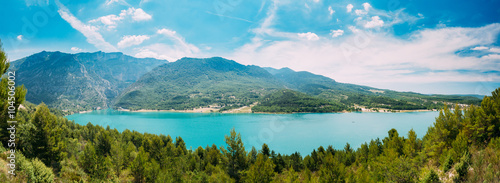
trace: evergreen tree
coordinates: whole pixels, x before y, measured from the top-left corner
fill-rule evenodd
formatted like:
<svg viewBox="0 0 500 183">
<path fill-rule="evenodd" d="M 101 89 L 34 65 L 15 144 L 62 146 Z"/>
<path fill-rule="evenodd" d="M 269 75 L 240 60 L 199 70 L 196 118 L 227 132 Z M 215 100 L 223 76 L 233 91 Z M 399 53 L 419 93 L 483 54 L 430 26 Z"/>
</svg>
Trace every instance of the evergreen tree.
<svg viewBox="0 0 500 183">
<path fill-rule="evenodd" d="M 228 160 L 228 174 L 238 182 L 239 182 L 240 178 L 240 171 L 245 169 L 246 165 L 245 155 L 246 155 L 245 149 L 243 145 L 243 143 L 241 139 L 241 135 L 234 130 L 234 127 L 230 132 L 230 136 L 225 136 L 225 141 L 227 145 L 227 149 L 226 150 L 223 146 L 221 149 L 223 150 L 225 156 Z"/>
<path fill-rule="evenodd" d="M 246 173 L 244 178 L 245 182 L 256 183 L 267 183 L 271 182 L 274 176 L 274 168 L 275 166 L 271 160 L 262 154 L 258 154 L 256 161 L 253 165 L 251 165 L 249 169 Z"/>
</svg>

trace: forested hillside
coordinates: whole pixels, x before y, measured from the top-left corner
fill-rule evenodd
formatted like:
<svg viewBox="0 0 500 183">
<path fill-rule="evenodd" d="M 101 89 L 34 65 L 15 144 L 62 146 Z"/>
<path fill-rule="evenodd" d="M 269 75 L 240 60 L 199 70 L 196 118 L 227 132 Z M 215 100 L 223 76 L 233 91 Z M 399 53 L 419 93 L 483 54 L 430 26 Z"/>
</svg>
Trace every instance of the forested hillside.
<svg viewBox="0 0 500 183">
<path fill-rule="evenodd" d="M 265 70 L 256 66 L 245 66 L 235 62 L 218 57 L 204 59 L 184 58 L 177 61 L 159 66 L 146 74 L 124 91 L 116 102 L 114 106 L 129 109 L 190 109 L 200 107 L 207 107 L 212 106 L 225 107 L 229 105 L 249 105 L 255 102 L 260 98 L 283 87 L 281 83 Z"/>
<path fill-rule="evenodd" d="M 11 70 L 16 71 L 18 76 L 16 81 L 18 85 L 23 85 L 27 88 L 29 92 L 25 98 L 32 103 L 38 104 L 42 102 L 46 103 L 49 107 L 56 108 L 70 112 L 75 112 L 89 110 L 94 110 L 98 108 L 108 108 L 116 96 L 117 96 L 127 87 L 134 82 L 141 76 L 155 67 L 166 62 L 165 60 L 147 59 L 140 59 L 128 56 L 121 53 L 106 53 L 102 52 L 70 54 L 58 52 L 46 52 L 44 51 L 13 62 Z"/>
<path fill-rule="evenodd" d="M 273 113 L 282 112 L 286 113 L 299 112 L 313 112 L 317 113 L 322 112 L 336 112 L 350 109 L 347 106 L 340 103 L 314 97 L 308 95 L 303 93 L 287 89 L 284 89 L 266 96 L 262 99 L 260 103 L 252 108 L 252 112 L 269 112 Z"/>
<path fill-rule="evenodd" d="M 445 107 L 423 138 L 418 138 L 413 130 L 409 131 L 406 137 L 401 136 L 395 129 L 390 130 L 387 137 L 366 142 L 356 149 L 347 144 L 343 149 L 339 147 L 319 147 L 306 156 L 296 153 L 287 155 L 275 152 L 265 144 L 251 149 L 245 149 L 239 134 L 232 129 L 225 139 L 227 145 L 218 147 L 214 145 L 187 150 L 186 144 L 181 137 L 173 138 L 167 135 L 157 135 L 127 130 L 119 132 L 115 129 L 106 128 L 89 124 L 82 126 L 52 113 L 44 103 L 37 106 L 26 103 L 24 108 L 17 111 L 17 128 L 16 175 L 10 178 L 6 168 L 0 169 L 0 181 L 5 182 L 500 182 L 500 88 L 494 91 L 491 96 L 485 97 L 479 106 L 471 106 L 462 110 L 456 107 L 453 111 Z M 9 153 L 4 142 L 10 137 L 4 125 L 1 129 L 0 166 L 7 167 Z M 1 121 L 7 121 L 8 102 L 1 99 Z M 7 97 L 7 78 L 2 77 L 0 97 Z M 0 54 L 0 72 L 5 73 L 8 67 L 5 56 Z M 17 91 L 18 106 L 23 100 L 26 91 L 19 87 Z"/>
</svg>

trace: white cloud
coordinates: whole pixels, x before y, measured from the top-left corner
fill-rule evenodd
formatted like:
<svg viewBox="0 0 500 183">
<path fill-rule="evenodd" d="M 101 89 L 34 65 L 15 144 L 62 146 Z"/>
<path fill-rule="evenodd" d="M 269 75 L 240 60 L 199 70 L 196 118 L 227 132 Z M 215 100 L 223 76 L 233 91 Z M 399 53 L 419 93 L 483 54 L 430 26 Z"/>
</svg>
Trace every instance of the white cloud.
<svg viewBox="0 0 500 183">
<path fill-rule="evenodd" d="M 354 26 L 349 26 L 348 28 L 351 32 L 356 33 L 360 32 L 361 30 L 358 29 Z"/>
<path fill-rule="evenodd" d="M 194 45 L 187 43 L 183 37 L 173 30 L 167 29 L 166 28 L 157 30 L 157 34 L 162 35 L 170 39 L 174 44 L 170 44 L 158 43 L 142 47 L 137 49 L 138 50 L 135 56 L 140 58 L 151 57 L 151 58 L 164 59 L 171 61 L 174 61 L 183 57 L 194 57 L 200 55 L 200 49 Z"/>
<path fill-rule="evenodd" d="M 80 52 L 83 50 L 77 47 L 73 47 L 72 46 L 71 51 L 76 52 Z"/>
<path fill-rule="evenodd" d="M 117 45 L 119 48 L 124 48 L 136 45 L 139 45 L 143 43 L 143 41 L 150 39 L 150 37 L 146 35 L 126 35 L 128 36 L 123 36 L 122 39 Z"/>
<path fill-rule="evenodd" d="M 360 16 L 368 14 L 368 11 L 373 7 L 368 3 L 363 3 L 362 5 L 364 9 L 364 10 L 361 9 L 355 10 L 355 14 L 358 16 Z"/>
<path fill-rule="evenodd" d="M 296 34 L 301 38 L 304 38 L 310 41 L 315 41 L 319 40 L 319 37 L 314 33 L 309 32 L 305 33 L 300 33 Z"/>
<path fill-rule="evenodd" d="M 169 29 L 165 29 L 165 28 L 157 31 L 158 34 L 164 35 L 171 39 L 175 41 L 177 45 L 183 48 L 184 48 L 185 52 L 190 54 L 199 52 L 199 48 L 194 45 L 187 43 L 184 38 L 175 31 Z"/>
<path fill-rule="evenodd" d="M 351 12 L 354 6 L 352 4 L 348 4 L 346 7 L 348 13 Z"/>
<path fill-rule="evenodd" d="M 330 33 L 333 38 L 341 36 L 344 34 L 344 31 L 340 29 L 336 30 L 331 30 L 331 33 Z"/>
<path fill-rule="evenodd" d="M 106 15 L 108 16 L 103 16 L 96 19 L 90 20 L 89 23 L 95 23 L 100 22 L 109 30 L 115 29 L 117 25 L 117 21 L 118 22 L 124 19 L 124 17 L 115 15 Z"/>
<path fill-rule="evenodd" d="M 471 48 L 471 50 L 486 50 L 490 48 L 483 46 L 479 46 L 477 47 Z"/>
<path fill-rule="evenodd" d="M 489 54 L 487 55 L 481 57 L 481 58 L 489 60 L 500 60 L 500 55 L 498 54 Z"/>
<path fill-rule="evenodd" d="M 17 38 L 17 40 L 22 41 L 23 39 L 23 35 L 18 35 Z"/>
<path fill-rule="evenodd" d="M 89 23 L 100 23 L 104 25 L 108 30 L 112 30 L 116 28 L 119 22 L 120 22 L 129 17 L 134 21 L 146 21 L 152 19 L 152 16 L 143 11 L 141 8 L 136 9 L 132 7 L 126 10 L 122 10 L 119 15 L 113 15 L 113 14 L 100 17 L 89 21 Z"/>
<path fill-rule="evenodd" d="M 132 15 L 132 19 L 136 21 L 144 21 L 152 19 L 152 16 L 146 13 L 143 9 L 139 8 L 137 9 L 133 8 L 129 8 L 127 11 L 128 14 Z"/>
<path fill-rule="evenodd" d="M 116 3 L 120 1 L 118 0 L 107 0 L 105 4 L 108 6 L 114 3 Z"/>
<path fill-rule="evenodd" d="M 101 34 L 97 32 L 98 28 L 93 26 L 87 25 L 83 23 L 72 14 L 71 13 L 65 6 L 58 1 L 56 1 L 56 3 L 59 8 L 58 12 L 63 19 L 69 23 L 72 27 L 80 32 L 87 38 L 87 42 L 94 45 L 97 48 L 103 51 L 109 51 L 111 52 L 118 51 L 116 48 L 109 43 L 105 41 Z"/>
<path fill-rule="evenodd" d="M 372 7 L 368 2 L 367 4 L 366 2 L 361 5 L 363 6 L 365 11 L 369 11 L 370 7 L 371 9 Z"/>
<path fill-rule="evenodd" d="M 336 12 L 331 8 L 333 7 L 329 6 L 328 9 L 330 15 L 332 15 Z"/>
<path fill-rule="evenodd" d="M 360 10 L 355 10 L 355 14 L 359 16 L 364 15 L 365 15 L 369 12 L 366 11 Z"/>
<path fill-rule="evenodd" d="M 313 2 L 317 3 L 321 1 L 319 0 L 313 0 Z"/>
<path fill-rule="evenodd" d="M 117 3 L 127 6 L 131 7 L 129 6 L 132 6 L 124 0 L 106 0 L 105 5 L 108 6 L 113 5 L 111 4 Z"/>
<path fill-rule="evenodd" d="M 172 61 L 176 61 L 173 58 L 168 56 L 164 54 L 159 54 L 155 51 L 150 50 L 150 49 L 145 48 L 141 48 L 134 56 L 138 58 L 153 58 L 165 60 Z M 157 51 L 160 53 L 161 53 L 161 51 Z"/>
<path fill-rule="evenodd" d="M 177 60 L 183 57 L 197 57 L 198 55 L 198 51 L 194 52 L 193 50 L 188 50 L 183 47 L 184 46 L 174 45 L 170 45 L 161 43 L 157 43 L 155 44 L 149 45 L 138 49 L 138 52 L 133 56 L 140 58 L 151 58 L 162 59 L 167 60 L 172 62 Z"/>
<path fill-rule="evenodd" d="M 470 82 L 483 81 L 485 77 L 500 81 L 500 75 L 493 73 L 485 74 L 485 72 L 493 70 L 500 70 L 499 60 L 500 54 L 492 54 L 478 58 L 474 56 L 461 56 L 456 54 L 457 51 L 469 48 L 476 45 L 489 45 L 496 41 L 500 32 L 500 24 L 491 24 L 483 27 L 471 28 L 456 28 L 426 29 L 409 34 L 410 39 L 395 37 L 385 33 L 365 32 L 357 29 L 353 26 L 349 28 L 355 33 L 340 39 L 321 39 L 314 42 L 303 39 L 262 39 L 257 37 L 251 42 L 237 49 L 227 57 L 242 63 L 276 68 L 289 67 L 295 70 L 304 70 L 330 77 L 340 82 L 363 84 L 377 87 L 385 83 L 423 83 L 446 82 Z M 343 50 L 346 45 L 351 47 L 348 54 Z M 460 72 L 465 69 L 470 72 Z"/>
<path fill-rule="evenodd" d="M 384 25 L 384 21 L 379 18 L 381 17 L 377 16 L 373 16 L 372 18 L 371 16 L 371 21 L 367 22 L 364 25 L 365 28 L 371 28 L 382 27 Z"/>
<path fill-rule="evenodd" d="M 491 52 L 500 53 L 500 48 L 490 48 L 489 51 Z"/>
</svg>

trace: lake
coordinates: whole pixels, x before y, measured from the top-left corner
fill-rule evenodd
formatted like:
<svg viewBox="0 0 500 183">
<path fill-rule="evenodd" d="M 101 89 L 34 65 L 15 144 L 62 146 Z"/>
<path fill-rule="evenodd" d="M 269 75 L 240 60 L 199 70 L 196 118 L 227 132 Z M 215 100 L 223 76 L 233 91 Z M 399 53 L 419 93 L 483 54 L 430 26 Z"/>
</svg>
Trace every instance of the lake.
<svg viewBox="0 0 500 183">
<path fill-rule="evenodd" d="M 395 128 L 401 136 L 406 136 L 410 129 L 414 129 L 419 138 L 423 137 L 428 129 L 433 123 L 440 112 L 377 113 L 312 113 L 290 114 L 237 114 L 203 113 L 150 112 L 128 112 L 109 109 L 70 115 L 65 117 L 85 126 L 88 122 L 105 127 L 108 125 L 112 128 L 116 128 L 120 132 L 126 129 L 149 133 L 170 135 L 174 140 L 178 135 L 183 138 L 188 148 L 195 149 L 199 146 L 205 147 L 214 144 L 218 146 L 225 145 L 224 136 L 229 134 L 230 130 L 234 127 L 240 134 L 248 152 L 254 145 L 259 151 L 262 144 L 267 143 L 271 150 L 284 154 L 290 154 L 298 151 L 304 156 L 321 146 L 326 147 L 330 145 L 337 149 L 342 149 L 347 142 L 354 148 L 358 148 L 361 144 L 377 137 L 381 139 L 387 136 L 390 129 Z"/>
</svg>

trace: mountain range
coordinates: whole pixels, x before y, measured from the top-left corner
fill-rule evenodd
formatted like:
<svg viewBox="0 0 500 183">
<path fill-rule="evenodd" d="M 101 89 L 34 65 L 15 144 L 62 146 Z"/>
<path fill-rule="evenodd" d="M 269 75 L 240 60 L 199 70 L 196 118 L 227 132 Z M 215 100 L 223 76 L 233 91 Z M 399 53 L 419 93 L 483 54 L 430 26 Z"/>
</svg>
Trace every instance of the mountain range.
<svg viewBox="0 0 500 183">
<path fill-rule="evenodd" d="M 211 108 L 215 111 L 225 111 L 250 106 L 254 112 L 327 112 L 359 110 L 361 108 L 378 108 L 392 110 L 436 109 L 450 103 L 479 104 L 482 99 L 472 96 L 444 95 L 426 95 L 410 92 L 401 92 L 338 82 L 330 78 L 304 71 L 297 72 L 288 68 L 279 69 L 240 64 L 234 61 L 219 57 L 207 58 L 183 58 L 173 62 L 148 58 L 136 58 L 119 53 L 106 53 L 102 52 L 73 54 L 44 51 L 13 62 L 10 69 L 15 70 L 18 77 L 16 83 L 25 85 L 28 90 L 27 101 L 34 103 L 45 102 L 48 106 L 68 112 L 74 112 L 107 108 L 137 110 L 141 109 L 158 110 L 187 110 L 197 108 Z"/>
<path fill-rule="evenodd" d="M 127 87 L 144 74 L 156 67 L 167 62 L 166 60 L 146 59 L 140 59 L 128 56 L 121 53 L 107 53 L 101 52 L 72 54 L 57 52 L 48 52 L 45 51 L 11 62 L 11 70 L 16 70 L 16 83 L 20 85 L 22 84 L 27 88 L 28 92 L 25 100 L 37 104 L 43 102 L 51 107 L 74 112 L 109 107 L 113 100 Z"/>
</svg>

